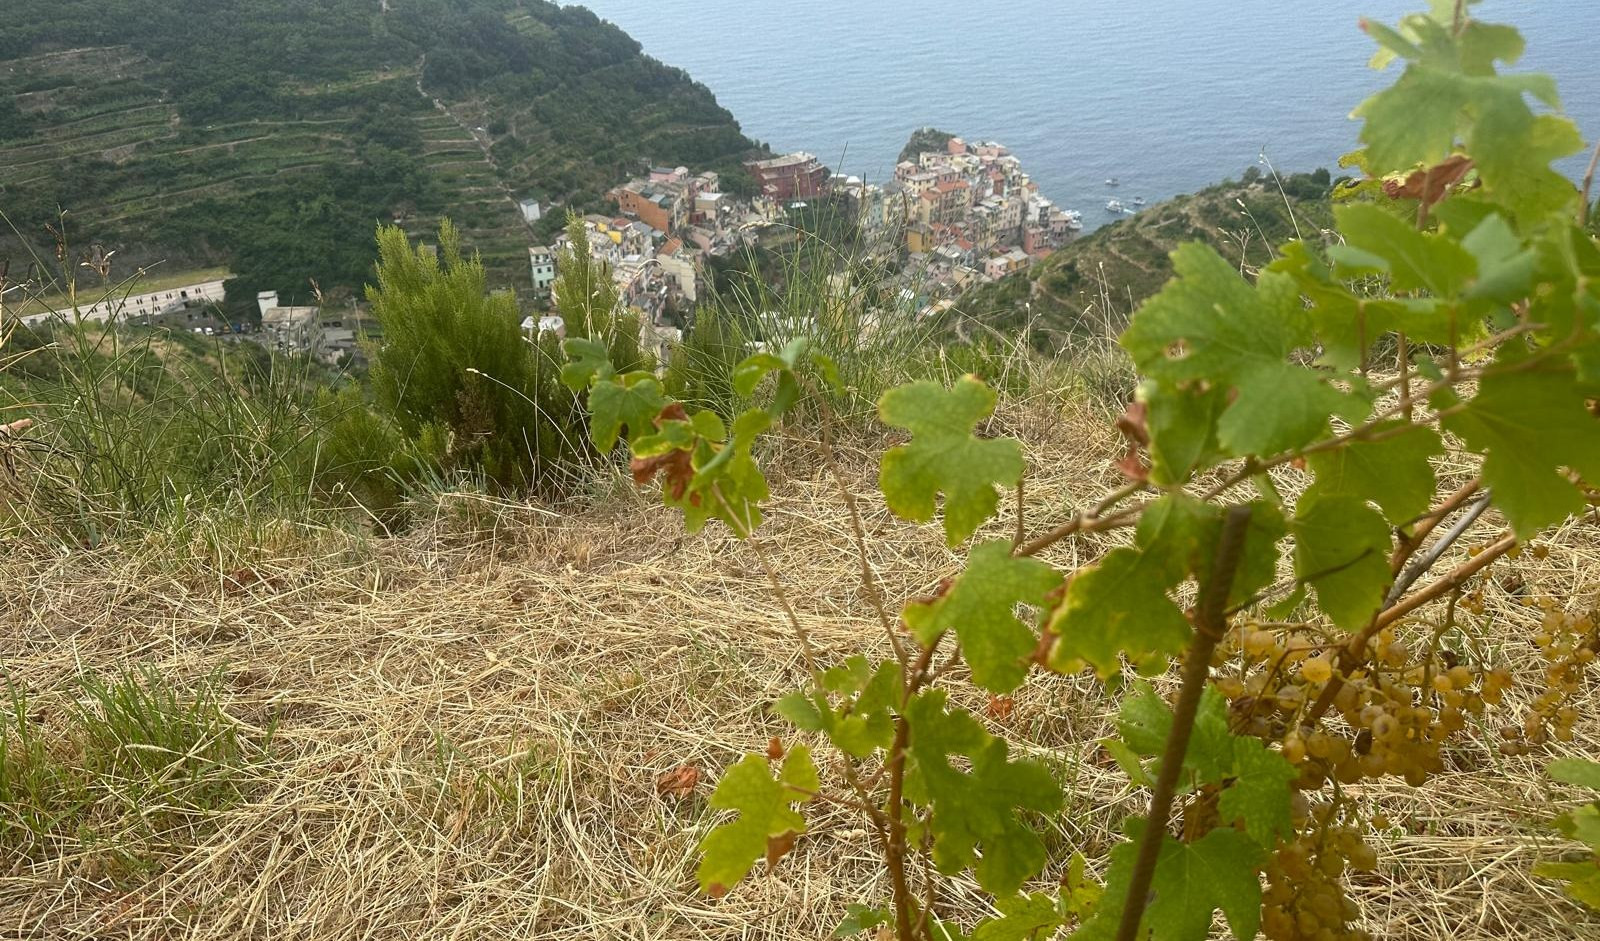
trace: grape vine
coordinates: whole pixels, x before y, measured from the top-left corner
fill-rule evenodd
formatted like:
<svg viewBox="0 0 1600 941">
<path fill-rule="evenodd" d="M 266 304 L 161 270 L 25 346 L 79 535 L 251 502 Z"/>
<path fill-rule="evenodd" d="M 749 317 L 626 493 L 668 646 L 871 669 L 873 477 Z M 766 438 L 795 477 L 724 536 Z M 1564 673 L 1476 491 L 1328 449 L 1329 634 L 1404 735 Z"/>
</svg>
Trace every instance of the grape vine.
<svg viewBox="0 0 1600 941">
<path fill-rule="evenodd" d="M 747 757 L 724 774 L 711 806 L 732 813 L 701 842 L 700 889 L 721 896 L 761 861 L 775 867 L 806 831 L 805 807 L 820 799 L 859 810 L 883 855 L 891 893 L 855 907 L 840 934 L 876 928 L 899 940 L 1048 938 L 1197 941 L 1219 913 L 1238 939 L 1353 941 L 1367 937 L 1344 878 L 1378 864 L 1369 834 L 1384 827 L 1345 794 L 1349 784 L 1387 778 L 1423 788 L 1443 768 L 1447 747 L 1475 725 L 1499 723 L 1507 756 L 1571 738 L 1586 671 L 1600 649 L 1600 616 L 1546 600 L 1538 635 L 1547 684 L 1524 717 L 1498 714 L 1513 675 L 1488 653 L 1444 644 L 1462 619 L 1482 614 L 1482 579 L 1496 561 L 1538 549 L 1537 536 L 1595 504 L 1600 452 L 1600 247 L 1584 227 L 1589 197 L 1551 166 L 1582 146 L 1547 76 L 1501 72 L 1524 51 L 1516 29 L 1474 20 L 1470 2 L 1442 2 L 1393 26 L 1364 22 L 1382 65 L 1404 63 L 1398 80 L 1359 107 L 1364 148 L 1347 159 L 1363 176 L 1337 192 L 1337 244 L 1324 251 L 1296 241 L 1252 279 L 1199 243 L 1177 249 L 1173 280 L 1138 310 L 1120 341 L 1144 377 L 1123 424 L 1136 450 L 1119 464 L 1131 482 L 1043 532 L 998 536 L 984 530 L 1027 470 L 1020 443 L 978 434 L 997 397 L 979 378 L 907 384 L 882 396 L 878 418 L 910 439 L 883 453 L 878 482 L 888 509 L 911 524 L 940 520 L 947 544 L 965 548 L 966 566 L 935 593 L 892 610 L 870 569 L 856 498 L 835 459 L 827 394 L 839 370 L 803 340 L 749 358 L 733 375 L 737 393 L 766 398 L 731 421 L 668 401 L 651 373 L 616 374 L 596 343 L 570 340 L 565 382 L 588 397 L 596 445 L 628 444 L 637 483 L 655 482 L 692 531 L 717 520 L 754 545 L 768 488 L 752 447 L 773 426 L 808 422 L 851 514 L 865 592 L 885 631 L 884 657 L 822 664 L 789 610 L 812 680 L 774 705 L 806 740 L 838 751 L 828 781 L 799 742 Z M 1058 889 L 1037 882 L 1052 859 L 1035 821 L 1063 805 L 1061 782 L 947 695 L 954 682 L 1003 698 L 1035 672 L 1162 675 L 1178 660 L 1180 683 L 1172 704 L 1140 680 L 1126 686 L 1111 751 L 1134 785 L 1150 789 L 1148 813 L 1129 819 L 1097 885 L 1076 856 Z M 961 927 L 941 909 L 938 878 L 966 872 L 994 899 L 998 917 Z M 1132 529 L 1131 542 L 1069 572 L 1052 561 L 1052 546 L 1113 529 Z M 1593 905 L 1599 880 L 1579 863 L 1542 866 Z M 1570 832 L 1600 848 L 1592 808 L 1563 818 Z M 1474 523 L 1505 527 L 1480 545 L 1462 544 Z M 1471 476 L 1441 474 L 1439 457 L 1464 456 Z M 1596 786 L 1593 769 L 1562 768 L 1566 780 Z M 779 574 L 766 566 L 778 601 L 788 610 Z"/>
</svg>

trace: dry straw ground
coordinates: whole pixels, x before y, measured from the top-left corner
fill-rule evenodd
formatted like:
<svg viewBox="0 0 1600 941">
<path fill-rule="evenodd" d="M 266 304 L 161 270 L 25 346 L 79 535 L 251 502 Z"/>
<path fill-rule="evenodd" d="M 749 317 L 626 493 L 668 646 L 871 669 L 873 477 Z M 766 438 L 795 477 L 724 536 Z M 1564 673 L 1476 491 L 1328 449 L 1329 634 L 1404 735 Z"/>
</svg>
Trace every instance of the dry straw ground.
<svg viewBox="0 0 1600 941">
<path fill-rule="evenodd" d="M 824 811 L 782 867 L 712 901 L 693 892 L 694 844 L 713 822 L 704 804 L 718 769 L 784 731 L 764 707 L 803 679 L 796 646 L 750 550 L 715 529 L 687 538 L 671 515 L 622 490 L 568 516 L 462 498 L 445 502 L 436 524 L 380 544 L 298 534 L 275 550 L 239 548 L 249 585 L 230 580 L 231 560 L 205 576 L 178 570 L 133 547 L 50 555 L 16 546 L 0 562 L 5 589 L 0 644 L 6 675 L 39 691 L 44 715 L 81 670 L 151 663 L 181 682 L 221 670 L 228 712 L 248 728 L 278 730 L 244 802 L 208 822 L 197 839 L 144 848 L 153 870 L 117 879 L 104 845 L 71 844 L 0 868 L 0 937 L 368 940 L 825 938 L 850 902 L 881 900 L 886 892 L 867 835 L 847 811 Z M 1381 872 L 1355 879 L 1370 931 L 1386 939 L 1600 938 L 1600 924 L 1528 872 L 1535 859 L 1559 851 L 1542 830 L 1552 796 L 1538 769 L 1555 751 L 1505 761 L 1492 753 L 1493 728 L 1452 750 L 1450 769 L 1422 792 L 1399 785 L 1362 789 L 1397 825 L 1379 838 Z M 846 519 L 829 478 L 788 447 L 764 540 L 814 641 L 828 657 L 882 649 L 876 621 L 860 594 Z M 1120 817 L 1145 801 L 1098 748 L 1114 703 L 1090 678 L 1037 678 L 1017 695 L 1007 732 L 1059 769 L 1070 799 L 1049 840 L 1060 865 L 1075 848 L 1100 859 Z M 1038 527 L 1113 484 L 1114 439 L 1102 420 L 1058 411 L 1008 423 L 1027 430 Z M 902 526 L 869 498 L 872 562 L 897 600 L 925 592 L 958 565 L 933 531 Z M 1527 592 L 1549 594 L 1574 607 L 1596 604 L 1600 554 L 1594 523 L 1582 520 L 1553 535 L 1548 558 L 1516 563 Z M 1527 630 L 1536 617 L 1496 583 L 1476 632 L 1531 681 L 1538 670 Z M 657 778 L 683 764 L 703 773 L 685 797 L 658 794 Z M 1600 756 L 1593 720 L 1563 753 Z M 872 492 L 868 448 L 848 453 L 864 493 Z M 951 914 L 977 914 L 978 895 L 953 893 L 944 902 Z M 1056 552 L 1063 565 L 1094 553 L 1082 543 Z"/>
</svg>

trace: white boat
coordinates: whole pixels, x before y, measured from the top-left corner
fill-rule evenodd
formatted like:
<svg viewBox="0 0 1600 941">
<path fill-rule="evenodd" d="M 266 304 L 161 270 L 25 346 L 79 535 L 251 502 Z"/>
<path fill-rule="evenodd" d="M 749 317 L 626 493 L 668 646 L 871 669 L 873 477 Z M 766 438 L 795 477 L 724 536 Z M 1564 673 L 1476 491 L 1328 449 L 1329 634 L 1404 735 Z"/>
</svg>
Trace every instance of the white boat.
<svg viewBox="0 0 1600 941">
<path fill-rule="evenodd" d="M 1125 213 L 1129 211 L 1120 200 L 1112 199 L 1106 205 L 1106 210 L 1115 213 Z"/>
<path fill-rule="evenodd" d="M 1115 187 L 1120 186 L 1120 178 L 1112 177 L 1105 180 L 1105 185 L 1109 187 Z"/>
<path fill-rule="evenodd" d="M 1134 205 L 1141 206 L 1145 205 L 1146 201 L 1144 197 L 1140 196 L 1139 197 L 1135 197 L 1133 201 Z"/>
</svg>

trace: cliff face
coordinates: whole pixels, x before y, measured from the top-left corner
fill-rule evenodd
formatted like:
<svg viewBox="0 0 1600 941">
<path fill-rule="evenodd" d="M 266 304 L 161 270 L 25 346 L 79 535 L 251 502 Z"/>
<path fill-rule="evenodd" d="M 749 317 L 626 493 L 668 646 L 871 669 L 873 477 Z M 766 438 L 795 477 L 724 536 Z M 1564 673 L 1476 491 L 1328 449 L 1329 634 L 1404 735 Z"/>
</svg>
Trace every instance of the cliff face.
<svg viewBox="0 0 1600 941">
<path fill-rule="evenodd" d="M 651 162 L 719 169 L 738 184 L 740 159 L 755 147 L 707 89 L 682 72 L 644 56 L 635 40 L 586 10 L 533 0 L 416 0 L 386 5 L 365 0 L 15 0 L 0 23 L 0 208 L 29 239 L 27 247 L 1 226 L 0 257 L 25 258 L 30 248 L 49 258 L 55 248 L 42 229 L 67 208 L 72 242 L 117 248 L 123 265 L 165 261 L 168 268 L 227 263 L 250 287 L 305 295 L 311 277 L 326 289 L 359 287 L 369 268 L 374 223 L 398 219 L 414 236 L 426 236 L 448 214 L 499 276 L 527 278 L 525 247 L 551 233 L 526 225 L 517 205 L 524 197 L 583 210 L 599 208 L 607 188 Z M 560 210 L 547 214 L 546 228 L 560 222 Z"/>
<path fill-rule="evenodd" d="M 1242 182 L 1230 181 L 1162 203 L 1082 237 L 1023 272 L 970 293 L 958 305 L 967 314 L 1002 329 L 1020 329 L 1031 317 L 1043 345 L 1064 334 L 1118 333 L 1138 304 L 1159 290 L 1172 273 L 1168 254 L 1180 243 L 1197 240 L 1211 244 L 1227 258 L 1246 269 L 1265 265 L 1272 259 L 1275 246 L 1297 237 L 1318 241 L 1332 222 L 1329 194 L 1333 183 L 1326 171 L 1283 178 L 1281 187 L 1271 178 L 1248 172 Z"/>
</svg>

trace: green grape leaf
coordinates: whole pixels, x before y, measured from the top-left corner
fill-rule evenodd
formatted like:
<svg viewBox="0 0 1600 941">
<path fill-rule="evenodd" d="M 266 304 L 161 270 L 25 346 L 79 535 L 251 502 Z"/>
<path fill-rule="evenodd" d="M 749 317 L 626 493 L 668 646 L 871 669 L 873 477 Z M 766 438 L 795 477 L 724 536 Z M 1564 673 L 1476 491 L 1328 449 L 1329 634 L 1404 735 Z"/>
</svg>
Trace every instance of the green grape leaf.
<svg viewBox="0 0 1600 941">
<path fill-rule="evenodd" d="M 982 921 L 972 932 L 970 941 L 1031 941 L 1051 937 L 1062 923 L 1057 900 L 1043 893 L 1031 895 L 1024 894 L 997 900 L 996 904 L 1002 917 Z"/>
<path fill-rule="evenodd" d="M 1353 371 L 1361 365 L 1375 340 L 1399 328 L 1404 311 L 1397 301 L 1356 295 L 1344 284 L 1334 279 L 1332 273 L 1303 241 L 1294 241 L 1281 248 L 1281 257 L 1269 266 L 1271 270 L 1283 272 L 1295 278 L 1301 293 L 1313 303 L 1308 312 L 1317 337 L 1322 343 L 1322 351 L 1319 362 L 1343 372 Z"/>
<path fill-rule="evenodd" d="M 1159 486 L 1176 486 L 1186 482 L 1196 471 L 1211 467 L 1225 456 L 1216 437 L 1217 422 L 1228 403 L 1226 389 L 1160 383 L 1148 379 L 1137 390 L 1138 401 L 1145 404 L 1151 462 L 1150 479 Z"/>
<path fill-rule="evenodd" d="M 1136 754 L 1148 757 L 1162 752 L 1173 721 L 1172 710 L 1148 682 L 1140 680 L 1119 706 L 1117 725 L 1118 733 L 1123 743 Z"/>
<path fill-rule="evenodd" d="M 1114 549 L 1095 564 L 1081 568 L 1068 583 L 1063 600 L 1051 615 L 1049 630 L 1057 637 L 1048 661 L 1052 669 L 1068 673 L 1088 662 L 1103 678 L 1117 671 L 1121 653 L 1136 661 L 1181 652 L 1192 632 L 1188 620 L 1167 593 L 1200 563 L 1206 549 L 1215 544 L 1216 510 L 1181 494 L 1169 494 L 1145 508 L 1137 531 L 1136 546 Z"/>
<path fill-rule="evenodd" d="M 902 673 L 898 661 L 885 661 L 875 671 L 864 656 L 857 655 L 824 672 L 820 689 L 808 694 L 797 691 L 785 695 L 774 704 L 774 711 L 800 729 L 825 733 L 832 744 L 855 757 L 864 758 L 892 743 L 894 729 L 892 711 L 901 691 Z M 831 705 L 827 696 L 830 692 L 844 699 L 838 708 Z"/>
<path fill-rule="evenodd" d="M 1203 693 L 1184 758 L 1184 767 L 1193 773 L 1200 784 L 1218 783 L 1235 774 L 1236 739 L 1230 731 L 1225 700 L 1215 688 L 1208 686 Z M 1144 756 L 1158 756 L 1164 752 L 1174 719 L 1173 712 L 1149 683 L 1139 681 L 1120 706 L 1117 724 L 1119 734 L 1131 751 Z"/>
<path fill-rule="evenodd" d="M 1407 427 L 1405 422 L 1395 421 L 1375 425 L 1370 436 L 1378 440 L 1354 440 L 1338 448 L 1309 455 L 1307 461 L 1316 479 L 1308 492 L 1318 496 L 1342 496 L 1375 500 L 1392 524 L 1399 525 L 1427 512 L 1436 489 L 1436 478 L 1429 458 L 1443 453 L 1443 446 L 1436 432 L 1424 426 Z"/>
<path fill-rule="evenodd" d="M 751 395 L 762 379 L 772 372 L 785 370 L 789 367 L 780 357 L 770 353 L 757 353 L 741 361 L 734 369 L 731 382 L 736 394 L 747 397 Z"/>
<path fill-rule="evenodd" d="M 1504 513 L 1519 538 L 1527 539 L 1585 507 L 1581 492 L 1558 470 L 1565 466 L 1592 480 L 1600 480 L 1600 421 L 1584 405 L 1584 396 L 1568 359 L 1547 358 L 1540 363 L 1518 363 L 1516 369 L 1494 372 L 1482 380 L 1476 395 L 1443 421 L 1445 429 L 1460 436 L 1472 449 L 1485 453 L 1482 470 L 1483 482 L 1492 490 L 1494 505 Z"/>
<path fill-rule="evenodd" d="M 1321 606 L 1337 626 L 1350 632 L 1361 628 L 1380 607 L 1391 579 L 1389 563 L 1390 531 L 1382 516 L 1356 496 L 1307 494 L 1301 499 L 1291 528 L 1295 536 L 1295 573 L 1314 587 Z"/>
<path fill-rule="evenodd" d="M 1469 144 L 1485 194 L 1523 220 L 1576 204 L 1578 191 L 1572 181 L 1551 166 L 1552 162 L 1580 151 L 1584 143 L 1575 125 L 1568 119 L 1552 115 L 1535 115 L 1518 92 L 1509 89 L 1481 100 Z"/>
<path fill-rule="evenodd" d="M 1476 258 L 1456 242 L 1446 237 L 1419 232 L 1415 227 L 1374 203 L 1357 203 L 1335 207 L 1337 225 L 1348 246 L 1381 261 L 1380 269 L 1389 275 L 1391 286 L 1397 291 L 1406 292 L 1427 290 L 1440 297 L 1456 297 L 1477 274 Z M 1345 253 L 1335 251 L 1335 258 Z"/>
<path fill-rule="evenodd" d="M 1576 808 L 1559 816 L 1556 821 L 1558 830 L 1569 839 L 1584 843 L 1600 854 L 1600 805 L 1591 803 Z"/>
<path fill-rule="evenodd" d="M 1469 18 L 1458 40 L 1460 63 L 1465 74 L 1476 76 L 1494 75 L 1494 63 L 1498 61 L 1511 66 L 1520 60 L 1525 50 L 1525 42 L 1516 28 L 1508 25 L 1487 23 Z"/>
<path fill-rule="evenodd" d="M 1300 775 L 1297 769 L 1278 752 L 1266 748 L 1260 740 L 1249 737 L 1233 737 L 1233 780 L 1219 797 L 1218 811 L 1224 821 L 1243 821 L 1246 834 L 1265 848 L 1274 847 L 1277 837 L 1293 832 L 1291 783 Z"/>
<path fill-rule="evenodd" d="M 1467 298 L 1485 300 L 1498 304 L 1509 304 L 1528 297 L 1537 263 L 1536 249 L 1526 247 L 1508 223 L 1498 214 L 1489 214 L 1466 234 L 1461 245 L 1476 257 L 1479 273 L 1478 280 L 1467 293 Z"/>
<path fill-rule="evenodd" d="M 1553 760 L 1547 767 L 1547 773 L 1552 779 L 1564 783 L 1600 791 L 1600 762 L 1570 758 Z"/>
<path fill-rule="evenodd" d="M 1233 392 L 1215 428 L 1219 445 L 1233 455 L 1272 454 L 1302 446 L 1326 430 L 1329 416 L 1344 407 L 1346 397 L 1327 383 L 1317 371 L 1289 363 L 1288 355 L 1311 338 L 1310 323 L 1291 280 L 1281 272 L 1265 272 L 1252 288 L 1229 262 L 1209 246 L 1189 242 L 1171 253 L 1177 276 L 1140 308 L 1120 340 L 1141 370 L 1167 389 L 1198 381 Z"/>
<path fill-rule="evenodd" d="M 654 421 L 668 403 L 657 380 L 647 373 L 637 372 L 624 375 L 619 382 L 608 379 L 596 379 L 589 393 L 590 425 L 591 441 L 603 452 L 608 452 L 613 448 L 625 425 L 630 440 L 637 440 L 655 430 Z"/>
<path fill-rule="evenodd" d="M 1154 787 L 1154 780 L 1144 766 L 1140 755 L 1121 738 L 1102 738 L 1099 743 L 1119 766 L 1135 786 Z"/>
<path fill-rule="evenodd" d="M 846 906 L 847 915 L 832 933 L 831 937 L 836 938 L 853 937 L 889 922 L 892 916 L 887 910 L 851 903 Z"/>
<path fill-rule="evenodd" d="M 929 825 L 934 839 L 932 857 L 938 869 L 947 876 L 971 865 L 982 889 L 999 897 L 1014 894 L 1026 880 L 1039 874 L 1046 861 L 1046 850 L 1035 828 L 1018 819 L 1018 810 L 1051 814 L 1061 809 L 1062 795 L 1051 772 L 1035 761 L 1008 761 L 1008 743 L 992 736 L 967 711 L 946 712 L 946 696 L 943 690 L 928 690 L 912 700 L 904 714 L 909 727 L 906 797 L 918 805 L 931 806 Z M 970 771 L 960 770 L 949 761 L 952 754 L 970 760 Z"/>
<path fill-rule="evenodd" d="M 1600 864 L 1594 861 L 1560 862 L 1537 862 L 1532 871 L 1535 876 L 1557 880 L 1565 882 L 1564 891 L 1572 898 L 1593 910 L 1600 910 Z"/>
<path fill-rule="evenodd" d="M 1365 120 L 1359 139 L 1367 146 L 1366 157 L 1370 172 L 1375 176 L 1398 170 L 1408 170 L 1419 164 L 1431 166 L 1443 160 L 1453 149 L 1460 113 L 1471 96 L 1459 77 L 1411 64 L 1396 83 L 1370 97 L 1353 112 L 1352 117 Z"/>
<path fill-rule="evenodd" d="M 1032 558 L 1013 556 L 1011 543 L 997 540 L 979 544 L 970 552 L 966 568 L 941 596 L 928 601 L 912 601 L 902 612 L 906 625 L 925 647 L 943 633 L 952 629 L 960 640 L 963 657 L 971 668 L 973 683 L 994 693 L 1009 693 L 1022 683 L 1039 642 L 1035 629 L 1017 618 L 1016 606 L 1045 607 L 1048 595 L 1060 585 L 1063 577 L 1051 566 Z"/>
<path fill-rule="evenodd" d="M 789 750 L 775 780 L 771 771 L 771 764 L 764 756 L 748 755 L 724 774 L 709 802 L 712 809 L 738 811 L 738 817 L 711 830 L 699 844 L 703 857 L 696 873 L 701 890 L 718 897 L 747 874 L 757 859 L 765 857 L 774 863 L 792 837 L 806 832 L 804 817 L 791 805 L 809 802 L 820 786 L 816 769 L 806 746 L 796 745 Z"/>
<path fill-rule="evenodd" d="M 589 387 L 592 381 L 609 379 L 616 374 L 609 360 L 609 352 L 604 343 L 585 337 L 576 337 L 564 341 L 562 347 L 569 361 L 561 368 L 560 380 L 574 392 L 580 392 Z"/>
<path fill-rule="evenodd" d="M 1125 546 L 1109 553 L 1096 564 L 1080 568 L 1068 585 L 1065 598 L 1052 615 L 1050 630 L 1058 636 L 1050 658 L 1050 668 L 1063 672 L 1075 672 L 1078 662 L 1090 663 L 1103 678 L 1116 672 L 1120 665 L 1119 654 L 1125 652 L 1135 659 L 1152 653 L 1173 655 L 1183 649 L 1191 633 L 1189 622 L 1167 593 L 1172 586 L 1146 552 Z"/>
<path fill-rule="evenodd" d="M 804 367 L 811 366 L 821 374 L 826 384 L 838 387 L 837 367 L 829 357 L 811 352 L 811 341 L 805 337 L 795 337 L 778 353 L 756 353 L 736 365 L 732 375 L 732 385 L 736 393 L 748 398 L 767 375 L 777 373 L 779 378 L 769 410 L 774 416 L 784 414 L 798 399 L 801 391 L 799 374 Z"/>
<path fill-rule="evenodd" d="M 1249 502 L 1251 512 L 1246 537 L 1229 595 L 1230 604 L 1241 604 L 1274 581 L 1276 576 L 1279 553 L 1277 544 L 1286 534 L 1286 524 L 1281 511 L 1274 503 L 1263 499 Z M 1197 580 L 1203 584 L 1210 578 L 1212 557 L 1211 548 L 1217 546 L 1221 537 L 1223 517 L 1221 509 L 1207 505 L 1207 526 L 1199 543 L 1206 551 L 1202 553 L 1193 569 Z"/>
<path fill-rule="evenodd" d="M 1062 907 L 1067 913 L 1082 917 L 1092 912 L 1102 896 L 1103 887 L 1087 875 L 1086 859 L 1082 852 L 1075 852 L 1069 859 L 1066 873 L 1061 881 L 1062 897 Z"/>
<path fill-rule="evenodd" d="M 634 441 L 632 470 L 635 481 L 641 485 L 659 474 L 664 476 L 662 491 L 664 505 L 681 509 L 688 532 L 698 532 L 711 519 L 721 519 L 739 538 L 747 538 L 763 520 L 759 504 L 769 496 L 768 485 L 750 451 L 756 438 L 769 427 L 774 417 L 763 409 L 751 409 L 735 419 L 731 440 L 720 440 L 725 431 L 722 421 L 709 412 L 698 413 L 693 420 L 658 419 L 657 432 Z"/>
<path fill-rule="evenodd" d="M 1152 884 L 1151 898 L 1142 918 L 1142 927 L 1154 941 L 1203 941 L 1209 936 L 1214 911 L 1221 909 L 1235 939 L 1255 939 L 1259 927 L 1261 892 L 1258 871 L 1266 853 L 1245 833 L 1224 828 L 1213 830 L 1193 843 L 1184 844 L 1164 834 Z M 1113 937 L 1129 888 L 1139 836 L 1146 822 L 1136 819 L 1129 821 L 1127 829 L 1132 842 L 1123 842 L 1112 850 L 1105 892 L 1094 918 L 1077 937 L 1099 939 Z"/>
<path fill-rule="evenodd" d="M 973 434 L 974 427 L 993 412 L 997 395 L 974 376 L 965 376 L 950 389 L 926 380 L 890 389 L 879 402 L 879 415 L 884 424 L 912 431 L 912 442 L 888 450 L 881 460 L 880 485 L 890 509 L 903 519 L 924 523 L 935 517 L 935 495 L 944 494 L 944 527 L 949 545 L 955 546 L 971 535 L 996 512 L 999 498 L 994 486 L 1015 487 L 1025 468 L 1020 443 L 1012 439 L 981 439 Z"/>
</svg>

